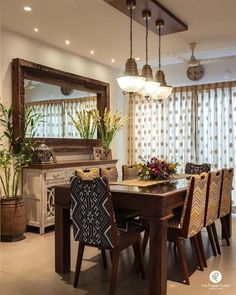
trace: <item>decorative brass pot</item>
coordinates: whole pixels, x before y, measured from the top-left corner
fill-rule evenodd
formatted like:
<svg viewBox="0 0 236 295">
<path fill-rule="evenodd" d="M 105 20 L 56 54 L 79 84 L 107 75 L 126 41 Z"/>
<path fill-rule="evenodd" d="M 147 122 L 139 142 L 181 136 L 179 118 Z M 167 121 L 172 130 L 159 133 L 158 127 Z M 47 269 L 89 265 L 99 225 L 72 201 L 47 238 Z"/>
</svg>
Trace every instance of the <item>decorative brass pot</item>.
<svg viewBox="0 0 236 295">
<path fill-rule="evenodd" d="M 26 237 L 23 235 L 26 230 L 26 226 L 25 207 L 23 197 L 19 196 L 18 196 L 14 198 L 3 199 L 5 198 L 0 199 L 0 203 L 1 209 L 0 211 L 1 215 L 1 241 L 8 242 L 18 241 L 23 239 Z"/>
</svg>

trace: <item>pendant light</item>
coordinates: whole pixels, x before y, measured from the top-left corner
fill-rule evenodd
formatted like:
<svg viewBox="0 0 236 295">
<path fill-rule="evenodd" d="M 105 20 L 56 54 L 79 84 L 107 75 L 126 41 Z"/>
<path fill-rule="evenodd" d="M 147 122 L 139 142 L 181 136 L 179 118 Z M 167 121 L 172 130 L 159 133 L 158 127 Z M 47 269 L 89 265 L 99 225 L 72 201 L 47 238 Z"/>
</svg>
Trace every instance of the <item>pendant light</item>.
<svg viewBox="0 0 236 295">
<path fill-rule="evenodd" d="M 143 87 L 139 93 L 141 95 L 147 97 L 145 98 L 151 97 L 157 92 L 160 85 L 161 84 L 155 81 L 154 82 L 153 76 L 152 69 L 150 65 L 148 63 L 148 22 L 151 16 L 151 11 L 147 10 L 145 10 L 142 12 L 142 16 L 145 20 L 146 26 L 146 41 L 145 39 L 146 47 L 146 64 L 143 66 L 142 71 L 142 77 L 146 78 L 145 79 L 145 82 Z"/>
<path fill-rule="evenodd" d="M 132 93 L 137 92 L 141 90 L 145 82 L 145 78 L 139 76 L 138 73 L 137 64 L 134 58 L 133 59 L 133 54 L 132 33 L 132 29 L 133 13 L 133 9 L 135 9 L 136 5 L 136 1 L 134 0 L 127 0 L 126 3 L 127 9 L 131 10 L 130 11 L 130 58 L 126 61 L 124 76 L 117 78 L 117 82 L 118 82 L 120 88 L 127 93 Z"/>
<path fill-rule="evenodd" d="M 158 28 L 159 42 L 159 68 L 156 73 L 156 81 L 160 83 L 160 86 L 157 92 L 155 94 L 154 92 L 153 98 L 160 100 L 163 100 L 167 98 L 171 93 L 173 88 L 172 87 L 167 85 L 165 78 L 165 74 L 164 73 L 161 69 L 161 27 L 162 29 L 164 25 L 164 21 L 162 20 L 157 20 L 156 23 L 156 27 Z"/>
</svg>

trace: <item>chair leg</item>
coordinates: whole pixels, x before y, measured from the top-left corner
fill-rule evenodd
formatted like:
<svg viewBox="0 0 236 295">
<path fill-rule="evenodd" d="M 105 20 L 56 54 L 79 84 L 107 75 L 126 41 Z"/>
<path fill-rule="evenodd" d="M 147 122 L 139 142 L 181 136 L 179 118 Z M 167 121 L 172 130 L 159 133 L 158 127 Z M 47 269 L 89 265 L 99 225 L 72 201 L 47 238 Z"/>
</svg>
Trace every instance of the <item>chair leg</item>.
<svg viewBox="0 0 236 295">
<path fill-rule="evenodd" d="M 103 264 L 104 269 L 107 269 L 107 262 L 105 249 L 101 249 L 102 258 Z"/>
<path fill-rule="evenodd" d="M 79 245 L 77 257 L 76 266 L 75 274 L 74 278 L 73 287 L 76 288 L 78 286 L 79 276 L 81 268 L 82 261 L 84 250 L 85 245 L 84 244 L 80 242 Z"/>
<path fill-rule="evenodd" d="M 145 253 L 149 237 L 149 229 L 146 229 L 144 233 L 144 235 L 142 245 L 142 251 L 144 257 Z"/>
<path fill-rule="evenodd" d="M 201 254 L 198 240 L 197 235 L 193 236 L 191 239 L 193 240 L 195 252 L 197 259 L 200 270 L 202 271 L 204 270 L 203 265 L 202 258 Z"/>
<path fill-rule="evenodd" d="M 225 236 L 226 241 L 228 246 L 230 246 L 229 235 L 228 230 L 224 217 L 220 218 L 223 229 Z"/>
<path fill-rule="evenodd" d="M 207 263 L 206 258 L 205 251 L 202 239 L 201 230 L 197 235 L 199 246 L 201 254 L 204 267 L 207 267 Z"/>
<path fill-rule="evenodd" d="M 183 240 L 179 238 L 177 238 L 175 242 L 175 243 L 177 246 L 179 257 L 182 269 L 184 276 L 185 281 L 187 285 L 190 285 L 188 270 L 185 258 L 184 250 L 183 245 Z"/>
<path fill-rule="evenodd" d="M 212 233 L 211 228 L 210 226 L 206 226 L 206 227 L 208 234 L 209 240 L 211 245 L 212 251 L 214 256 L 217 256 L 217 254 L 214 242 Z"/>
<path fill-rule="evenodd" d="M 138 261 L 140 270 L 141 272 L 142 279 L 145 279 L 145 271 L 144 267 L 143 256 L 141 248 L 141 244 L 140 239 L 139 241 L 133 244 L 133 248 L 136 260 Z"/>
<path fill-rule="evenodd" d="M 112 271 L 110 285 L 109 295 L 113 295 L 114 293 L 116 283 L 117 273 L 118 266 L 120 254 L 120 250 L 115 248 L 112 251 Z"/>
<path fill-rule="evenodd" d="M 211 226 L 211 230 L 212 228 L 213 235 L 215 242 L 218 254 L 220 255 L 221 253 L 220 244 L 219 246 L 219 241 L 216 229 L 215 223 L 212 223 Z"/>
</svg>

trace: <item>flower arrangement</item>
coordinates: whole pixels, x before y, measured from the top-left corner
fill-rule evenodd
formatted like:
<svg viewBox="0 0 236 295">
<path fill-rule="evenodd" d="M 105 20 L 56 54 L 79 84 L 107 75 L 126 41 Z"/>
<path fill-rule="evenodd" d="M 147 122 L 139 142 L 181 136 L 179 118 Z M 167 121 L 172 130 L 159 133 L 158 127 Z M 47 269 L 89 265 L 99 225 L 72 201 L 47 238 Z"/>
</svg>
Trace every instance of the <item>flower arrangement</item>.
<svg viewBox="0 0 236 295">
<path fill-rule="evenodd" d="M 96 110 L 81 110 L 83 111 L 76 112 L 77 117 L 76 119 L 74 118 L 69 114 L 70 118 L 71 118 L 73 123 L 75 127 L 78 131 L 82 139 L 93 139 L 96 131 L 96 124 L 93 118 L 93 112 Z"/>
<path fill-rule="evenodd" d="M 101 143 L 104 149 L 109 149 L 112 140 L 116 134 L 125 124 L 129 119 L 129 117 L 127 116 L 121 117 L 121 112 L 116 111 L 113 115 L 112 112 L 106 108 L 104 112 L 103 117 L 100 117 L 99 114 L 98 110 L 93 110 L 93 116 L 94 120 L 99 132 L 101 140 Z"/>
<path fill-rule="evenodd" d="M 139 177 L 142 179 L 146 179 L 161 180 L 168 179 L 171 175 L 172 174 L 176 174 L 177 170 L 178 163 L 172 162 L 168 162 L 167 160 L 157 159 L 156 157 L 152 157 L 150 161 L 144 161 L 144 163 L 139 163 L 138 165 L 140 172 Z"/>
</svg>

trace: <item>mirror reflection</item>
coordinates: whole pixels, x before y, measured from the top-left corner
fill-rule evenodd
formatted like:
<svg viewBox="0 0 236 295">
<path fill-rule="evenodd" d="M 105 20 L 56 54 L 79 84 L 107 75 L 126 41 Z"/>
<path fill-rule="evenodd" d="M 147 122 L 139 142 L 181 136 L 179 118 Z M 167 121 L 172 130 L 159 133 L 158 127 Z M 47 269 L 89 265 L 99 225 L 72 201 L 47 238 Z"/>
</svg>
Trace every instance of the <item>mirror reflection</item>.
<svg viewBox="0 0 236 295">
<path fill-rule="evenodd" d="M 97 109 L 97 97 L 96 93 L 86 92 L 66 87 L 62 87 L 37 81 L 24 79 L 25 93 L 25 108 L 34 107 L 35 112 L 43 114 L 44 118 L 43 122 L 38 123 L 36 137 L 63 138 L 81 138 L 79 133 L 75 127 L 70 116 L 70 114 L 73 118 L 77 118 L 77 112 L 84 110 L 88 110 Z M 96 131 L 93 138 L 97 138 Z"/>
</svg>

